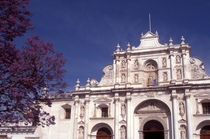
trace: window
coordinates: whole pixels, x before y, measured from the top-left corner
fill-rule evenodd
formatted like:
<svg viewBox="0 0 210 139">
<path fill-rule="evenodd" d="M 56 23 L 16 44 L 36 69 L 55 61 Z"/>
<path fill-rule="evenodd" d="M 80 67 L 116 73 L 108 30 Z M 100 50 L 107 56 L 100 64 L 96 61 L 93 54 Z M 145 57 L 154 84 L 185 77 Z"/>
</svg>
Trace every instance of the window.
<svg viewBox="0 0 210 139">
<path fill-rule="evenodd" d="M 108 117 L 108 107 L 105 107 L 101 108 L 102 113 L 102 117 Z"/>
<path fill-rule="evenodd" d="M 65 119 L 70 119 L 71 117 L 71 106 L 68 104 L 66 104 L 62 106 L 65 112 Z"/>
<path fill-rule="evenodd" d="M 70 108 L 66 108 L 65 111 L 65 119 L 70 119 L 71 117 L 71 109 Z"/>
<path fill-rule="evenodd" d="M 210 114 L 210 103 L 202 103 L 203 110 L 203 114 Z"/>
</svg>

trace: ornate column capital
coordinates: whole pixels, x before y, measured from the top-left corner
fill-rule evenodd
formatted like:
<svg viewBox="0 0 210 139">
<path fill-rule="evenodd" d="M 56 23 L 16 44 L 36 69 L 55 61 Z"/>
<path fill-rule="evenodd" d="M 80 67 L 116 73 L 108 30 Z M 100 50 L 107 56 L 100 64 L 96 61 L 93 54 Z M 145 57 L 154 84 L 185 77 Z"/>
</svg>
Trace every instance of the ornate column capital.
<svg viewBox="0 0 210 139">
<path fill-rule="evenodd" d="M 189 94 L 185 94 L 185 98 L 188 99 L 189 99 L 191 95 Z"/>
<path fill-rule="evenodd" d="M 132 93 L 128 92 L 126 94 L 126 100 L 129 101 L 131 100 L 131 94 Z"/>
<path fill-rule="evenodd" d="M 75 103 L 79 103 L 79 96 L 77 95 L 74 97 L 74 101 Z"/>
<path fill-rule="evenodd" d="M 176 90 L 172 90 L 171 95 L 172 99 L 177 99 L 178 95 L 177 97 Z"/>
</svg>

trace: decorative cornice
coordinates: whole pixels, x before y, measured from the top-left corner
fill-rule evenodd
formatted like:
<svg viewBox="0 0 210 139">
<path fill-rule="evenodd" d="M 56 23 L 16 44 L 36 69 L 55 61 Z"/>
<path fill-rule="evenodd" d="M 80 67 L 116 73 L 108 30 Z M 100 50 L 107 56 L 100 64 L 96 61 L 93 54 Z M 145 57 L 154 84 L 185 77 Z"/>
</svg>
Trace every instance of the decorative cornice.
<svg viewBox="0 0 210 139">
<path fill-rule="evenodd" d="M 32 126 L 9 126 L 5 127 L 0 127 L 0 134 L 6 133 L 6 134 L 10 133 L 10 134 L 25 133 L 34 133 L 36 129 L 36 127 Z"/>
</svg>

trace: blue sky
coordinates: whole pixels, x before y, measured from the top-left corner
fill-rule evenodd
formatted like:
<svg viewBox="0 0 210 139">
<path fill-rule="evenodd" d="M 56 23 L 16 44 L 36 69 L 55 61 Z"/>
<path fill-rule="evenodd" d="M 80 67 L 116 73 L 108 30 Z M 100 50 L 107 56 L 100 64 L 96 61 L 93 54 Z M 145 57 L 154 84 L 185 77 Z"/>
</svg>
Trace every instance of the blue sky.
<svg viewBox="0 0 210 139">
<path fill-rule="evenodd" d="M 210 0 L 127 0 L 31 0 L 29 8 L 33 15 L 32 18 L 32 22 L 35 27 L 32 33 L 40 35 L 43 40 L 47 40 L 53 43 L 56 50 L 62 53 L 67 60 L 65 79 L 69 84 L 69 89 L 74 88 L 77 77 L 81 80 L 81 85 L 85 85 L 88 77 L 97 79 L 99 82 L 103 74 L 101 69 L 108 64 L 112 64 L 112 55 L 115 49 L 116 44 L 120 42 L 121 48 L 125 49 L 128 41 L 133 46 L 139 45 L 140 34 L 148 32 L 148 15 L 151 14 L 152 22 L 152 32 L 158 31 L 161 43 L 167 43 L 171 36 L 175 43 L 180 43 L 180 39 L 182 35 L 186 38 L 186 43 L 189 43 L 192 48 L 192 56 L 201 58 L 208 73 L 210 73 Z M 17 41 L 18 42 L 22 41 L 21 37 Z"/>
</svg>

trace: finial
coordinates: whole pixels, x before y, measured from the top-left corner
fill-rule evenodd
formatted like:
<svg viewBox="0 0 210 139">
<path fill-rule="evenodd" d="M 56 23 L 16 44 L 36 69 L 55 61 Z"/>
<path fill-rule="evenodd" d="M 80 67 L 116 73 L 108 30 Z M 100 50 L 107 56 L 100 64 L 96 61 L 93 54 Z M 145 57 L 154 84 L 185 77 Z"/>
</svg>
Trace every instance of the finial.
<svg viewBox="0 0 210 139">
<path fill-rule="evenodd" d="M 149 30 L 151 33 L 151 17 L 149 12 Z"/>
<path fill-rule="evenodd" d="M 80 82 L 79 77 L 76 82 L 76 85 L 79 86 L 80 86 Z"/>
<path fill-rule="evenodd" d="M 116 51 L 120 51 L 120 47 L 119 42 L 116 47 L 117 48 Z"/>
<path fill-rule="evenodd" d="M 90 78 L 88 78 L 86 86 L 89 87 L 90 85 Z"/>
<path fill-rule="evenodd" d="M 186 43 L 184 42 L 185 40 L 185 39 L 182 35 L 181 39 L 181 43 L 182 45 Z"/>
<path fill-rule="evenodd" d="M 127 50 L 130 50 L 131 45 L 130 45 L 129 41 L 127 45 Z"/>
<path fill-rule="evenodd" d="M 78 90 L 80 86 L 80 82 L 79 77 L 76 82 L 75 90 Z"/>
<path fill-rule="evenodd" d="M 170 36 L 169 42 L 169 46 L 173 45 L 173 41 L 171 37 Z"/>
<path fill-rule="evenodd" d="M 158 36 L 158 32 L 156 31 L 155 35 L 156 33 L 156 36 Z"/>
<path fill-rule="evenodd" d="M 143 37 L 144 33 L 143 35 L 143 31 L 141 34 L 141 37 Z"/>
</svg>

